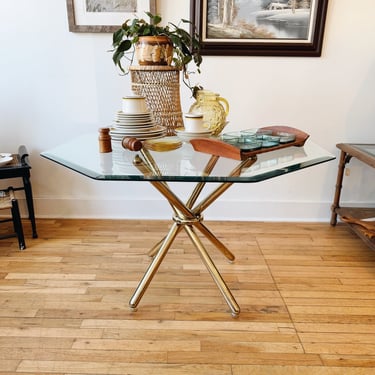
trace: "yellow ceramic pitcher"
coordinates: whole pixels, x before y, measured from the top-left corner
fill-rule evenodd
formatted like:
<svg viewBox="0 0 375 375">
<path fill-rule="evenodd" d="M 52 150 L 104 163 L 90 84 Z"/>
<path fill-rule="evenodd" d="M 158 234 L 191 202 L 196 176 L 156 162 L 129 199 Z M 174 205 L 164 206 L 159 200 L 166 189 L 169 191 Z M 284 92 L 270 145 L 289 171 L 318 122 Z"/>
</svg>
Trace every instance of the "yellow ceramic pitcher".
<svg viewBox="0 0 375 375">
<path fill-rule="evenodd" d="M 229 112 L 229 104 L 227 100 L 218 94 L 211 91 L 205 90 L 198 90 L 196 97 L 196 101 L 190 108 L 189 112 L 194 113 L 199 113 L 203 114 L 203 119 L 205 124 L 213 133 L 213 135 L 217 135 L 221 133 L 226 124 L 226 117 Z"/>
</svg>

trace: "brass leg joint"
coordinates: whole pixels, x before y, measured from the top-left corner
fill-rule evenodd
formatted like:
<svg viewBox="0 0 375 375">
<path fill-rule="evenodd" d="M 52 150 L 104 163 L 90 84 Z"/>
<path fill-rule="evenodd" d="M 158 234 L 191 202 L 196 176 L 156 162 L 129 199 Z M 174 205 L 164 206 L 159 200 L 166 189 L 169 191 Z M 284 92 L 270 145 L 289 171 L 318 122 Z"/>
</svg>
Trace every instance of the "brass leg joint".
<svg viewBox="0 0 375 375">
<path fill-rule="evenodd" d="M 198 215 L 193 216 L 189 217 L 176 215 L 172 219 L 179 225 L 191 225 L 195 223 L 201 223 L 199 222 L 203 221 L 203 216 L 198 214 Z"/>
</svg>

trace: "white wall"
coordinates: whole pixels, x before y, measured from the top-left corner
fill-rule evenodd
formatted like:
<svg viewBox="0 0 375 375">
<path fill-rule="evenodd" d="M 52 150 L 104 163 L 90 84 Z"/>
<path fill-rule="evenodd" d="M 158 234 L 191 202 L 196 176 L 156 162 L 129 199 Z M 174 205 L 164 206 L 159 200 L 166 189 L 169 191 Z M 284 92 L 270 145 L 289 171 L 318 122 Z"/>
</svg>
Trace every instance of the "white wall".
<svg viewBox="0 0 375 375">
<path fill-rule="evenodd" d="M 147 183 L 95 182 L 41 158 L 39 153 L 82 133 L 90 131 L 96 132 L 98 127 L 110 124 L 115 112 L 119 109 L 121 97 L 131 91 L 128 77 L 120 77 L 112 63 L 110 54 L 111 34 L 94 34 L 72 33 L 68 31 L 65 0 L 0 0 L 0 40 L 1 44 L 0 73 L 0 152 L 16 151 L 18 144 L 26 144 L 31 154 L 33 185 L 37 217 L 73 217 L 170 218 L 169 207 Z M 374 0 L 330 0 L 322 58 L 250 57 L 205 57 L 199 82 L 206 88 L 218 92 L 229 100 L 231 107 L 228 130 L 279 124 L 297 127 L 311 134 L 311 139 L 338 156 L 335 144 L 339 142 L 375 142 L 375 111 L 374 100 L 375 78 L 375 25 L 372 12 Z M 328 221 L 334 190 L 337 160 L 329 163 L 258 184 L 233 186 L 206 214 L 206 218 L 215 219 L 299 220 Z M 351 165 L 351 174 L 345 182 L 344 201 L 355 203 L 372 203 L 374 199 L 374 172 L 353 161 Z M 164 19 L 176 22 L 181 18 L 189 18 L 189 0 L 158 0 L 157 6 Z M 182 86 L 182 110 L 187 110 L 193 101 Z M 175 188 L 182 194 L 190 188 L 181 184 Z"/>
</svg>

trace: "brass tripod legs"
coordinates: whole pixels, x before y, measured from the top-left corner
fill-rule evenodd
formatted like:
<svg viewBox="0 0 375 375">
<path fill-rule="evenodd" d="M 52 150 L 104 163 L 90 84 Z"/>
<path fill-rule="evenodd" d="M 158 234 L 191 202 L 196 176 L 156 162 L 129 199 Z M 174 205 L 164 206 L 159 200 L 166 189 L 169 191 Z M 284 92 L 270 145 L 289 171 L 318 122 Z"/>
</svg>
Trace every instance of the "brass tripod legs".
<svg viewBox="0 0 375 375">
<path fill-rule="evenodd" d="M 190 223 L 188 219 L 175 217 L 175 221 L 161 245 L 158 244 L 158 250 L 152 260 L 147 270 L 130 300 L 129 305 L 132 310 L 136 311 L 138 305 L 141 299 L 164 258 L 178 233 L 181 229 L 183 227 L 190 238 L 207 269 L 222 294 L 230 309 L 233 317 L 237 317 L 240 312 L 240 308 L 236 301 L 206 250 L 201 241 L 194 230 L 194 226 L 197 226 L 204 234 L 208 234 L 210 240 L 214 242 L 215 237 L 199 222 L 199 218 L 195 219 Z"/>
<path fill-rule="evenodd" d="M 231 261 L 235 260 L 234 256 L 227 248 L 202 222 L 202 212 L 231 186 L 233 182 L 225 182 L 220 185 L 199 204 L 196 207 L 192 208 L 204 186 L 204 182 L 198 183 L 187 203 L 185 204 L 171 191 L 167 183 L 159 180 L 149 181 L 167 200 L 171 206 L 175 214 L 173 218 L 174 222 L 166 237 L 160 241 L 151 249 L 149 253 L 153 258 L 147 270 L 130 300 L 129 305 L 132 310 L 136 310 L 141 299 L 178 233 L 184 228 L 195 247 L 203 262 L 220 291 L 229 307 L 233 317 L 237 317 L 240 312 L 240 308 L 228 287 L 210 257 L 195 231 L 195 227 Z M 151 173 L 160 176 L 158 169 L 150 154 L 146 150 L 142 150 L 142 154 L 144 161 L 138 156 L 136 156 L 134 163 L 139 170 L 148 175 Z M 254 163 L 256 159 L 249 159 L 240 163 L 230 175 L 233 176 L 240 174 L 242 168 L 247 167 Z M 212 156 L 206 167 L 205 172 L 210 173 L 218 160 L 218 156 Z"/>
</svg>

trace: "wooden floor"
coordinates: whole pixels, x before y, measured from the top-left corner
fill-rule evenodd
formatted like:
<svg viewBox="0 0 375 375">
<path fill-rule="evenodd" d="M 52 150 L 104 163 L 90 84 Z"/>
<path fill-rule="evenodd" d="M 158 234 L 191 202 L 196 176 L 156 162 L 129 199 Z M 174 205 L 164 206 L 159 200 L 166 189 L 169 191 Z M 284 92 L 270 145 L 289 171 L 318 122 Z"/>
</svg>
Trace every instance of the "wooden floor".
<svg viewBox="0 0 375 375">
<path fill-rule="evenodd" d="M 97 375 L 101 374 L 172 375 L 216 375 L 375 374 L 375 253 L 369 249 L 343 225 L 333 228 L 326 224 L 287 223 L 211 222 L 207 224 L 237 256 L 232 265 L 207 242 L 207 248 L 242 309 L 239 319 L 232 319 L 226 304 L 216 288 L 185 233 L 180 234 L 142 300 L 137 313 L 128 310 L 128 301 L 150 260 L 146 253 L 161 237 L 170 223 L 161 221 L 57 220 L 37 220 L 39 239 L 31 239 L 29 222 L 24 222 L 28 249 L 20 253 L 15 239 L 0 240 L 0 375 L 11 374 Z"/>
</svg>

